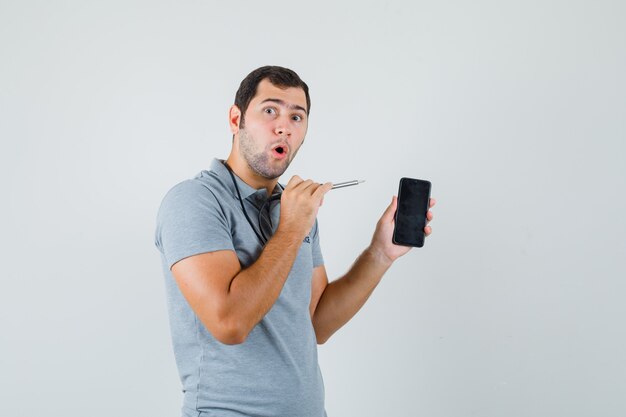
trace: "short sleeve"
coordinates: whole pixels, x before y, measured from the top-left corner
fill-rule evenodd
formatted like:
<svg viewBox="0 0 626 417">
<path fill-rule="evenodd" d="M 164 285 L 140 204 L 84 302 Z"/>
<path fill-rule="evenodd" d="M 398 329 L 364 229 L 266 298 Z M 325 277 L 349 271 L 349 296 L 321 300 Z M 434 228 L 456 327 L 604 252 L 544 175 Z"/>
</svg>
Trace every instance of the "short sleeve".
<svg viewBox="0 0 626 417">
<path fill-rule="evenodd" d="M 177 262 L 185 258 L 202 253 L 224 250 L 234 250 L 229 224 L 223 210 L 214 194 L 206 186 L 195 180 L 187 180 L 177 185 L 168 192 L 164 198 L 159 209 L 155 237 L 155 244 L 163 255 L 169 269 Z"/>
<path fill-rule="evenodd" d="M 316 220 L 311 234 L 311 238 L 312 247 L 311 245 L 313 265 L 314 268 L 324 264 L 324 262 L 321 250 L 319 232 L 319 227 L 317 219 Z"/>
</svg>

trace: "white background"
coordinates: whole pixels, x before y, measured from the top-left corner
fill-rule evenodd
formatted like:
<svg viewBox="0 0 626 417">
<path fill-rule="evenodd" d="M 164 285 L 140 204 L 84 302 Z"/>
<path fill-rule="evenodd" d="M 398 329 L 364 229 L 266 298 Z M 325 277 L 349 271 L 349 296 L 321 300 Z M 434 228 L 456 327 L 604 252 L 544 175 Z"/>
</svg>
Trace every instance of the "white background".
<svg viewBox="0 0 626 417">
<path fill-rule="evenodd" d="M 254 68 L 267 64 L 287 66 L 297 71 L 311 88 L 312 110 L 307 141 L 282 181 L 295 174 L 321 181 L 368 180 L 361 186 L 330 192 L 319 215 L 324 256 L 330 277 L 340 276 L 368 243 L 378 217 L 390 201 L 402 176 L 430 179 L 438 202 L 432 235 L 423 249 L 413 250 L 393 266 L 362 311 L 319 350 L 330 417 L 345 416 L 622 416 L 626 414 L 626 220 L 626 5 L 621 1 L 351 1 L 347 2 L 81 1 L 0 1 L 0 257 L 0 416 L 177 416 L 182 397 L 171 346 L 159 254 L 152 243 L 158 203 L 170 187 L 208 167 L 212 157 L 227 157 L 231 144 L 226 115 L 240 81 Z"/>
</svg>

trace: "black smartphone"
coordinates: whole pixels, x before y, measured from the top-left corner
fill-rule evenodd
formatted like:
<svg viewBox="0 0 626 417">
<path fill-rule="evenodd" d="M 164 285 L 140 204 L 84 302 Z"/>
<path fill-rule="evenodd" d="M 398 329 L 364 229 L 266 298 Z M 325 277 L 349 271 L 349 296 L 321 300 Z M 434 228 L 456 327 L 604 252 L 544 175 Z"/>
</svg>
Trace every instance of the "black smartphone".
<svg viewBox="0 0 626 417">
<path fill-rule="evenodd" d="M 395 226 L 392 240 L 394 244 L 406 246 L 419 247 L 423 247 L 425 237 L 424 228 L 426 224 L 426 216 L 429 206 L 431 184 L 429 181 L 404 177 L 400 181 L 398 196 L 398 203 L 395 215 Z"/>
</svg>

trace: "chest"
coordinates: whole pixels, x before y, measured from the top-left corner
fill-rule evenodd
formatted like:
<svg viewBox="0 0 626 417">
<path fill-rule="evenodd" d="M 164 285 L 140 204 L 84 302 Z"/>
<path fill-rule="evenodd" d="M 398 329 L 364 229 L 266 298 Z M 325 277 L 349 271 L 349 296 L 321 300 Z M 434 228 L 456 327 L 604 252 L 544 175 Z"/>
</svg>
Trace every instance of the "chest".
<svg viewBox="0 0 626 417">
<path fill-rule="evenodd" d="M 264 245 L 258 236 L 262 226 L 269 239 L 278 226 L 280 217 L 280 205 L 276 204 L 264 213 L 259 211 L 256 207 L 249 205 L 245 206 L 250 222 L 241 209 L 229 212 L 229 224 L 234 247 L 242 268 L 246 268 L 253 264 L 262 253 Z M 311 285 L 313 266 L 312 240 L 308 235 L 301 243 L 297 254 L 277 302 L 278 304 L 286 303 L 294 308 L 308 307 L 311 295 Z M 285 262 L 290 261 L 285 258 Z"/>
</svg>

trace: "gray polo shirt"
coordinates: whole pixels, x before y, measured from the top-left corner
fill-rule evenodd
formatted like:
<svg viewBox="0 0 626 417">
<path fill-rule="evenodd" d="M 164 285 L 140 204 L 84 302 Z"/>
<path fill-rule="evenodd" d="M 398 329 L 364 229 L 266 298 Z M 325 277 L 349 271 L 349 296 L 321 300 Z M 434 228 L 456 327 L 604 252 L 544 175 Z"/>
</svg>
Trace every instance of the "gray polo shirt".
<svg viewBox="0 0 626 417">
<path fill-rule="evenodd" d="M 262 251 L 261 243 L 245 217 L 229 172 L 222 162 L 214 159 L 209 171 L 202 171 L 195 178 L 178 183 L 166 195 L 158 211 L 155 244 L 161 253 L 174 351 L 184 393 L 183 416 L 218 416 L 325 417 L 323 382 L 318 364 L 316 339 L 309 312 L 312 270 L 323 263 L 319 242 L 317 222 L 303 243 L 279 297 L 271 309 L 241 345 L 226 345 L 216 340 L 205 328 L 181 294 L 170 269 L 177 261 L 197 254 L 221 250 L 235 250 L 242 267 L 246 268 L 256 260 Z M 235 176 L 247 212 L 257 230 L 259 211 L 268 197 L 265 189 L 256 190 Z M 271 204 L 269 211 L 274 231 L 279 221 L 280 205 L 277 200 Z"/>
</svg>

